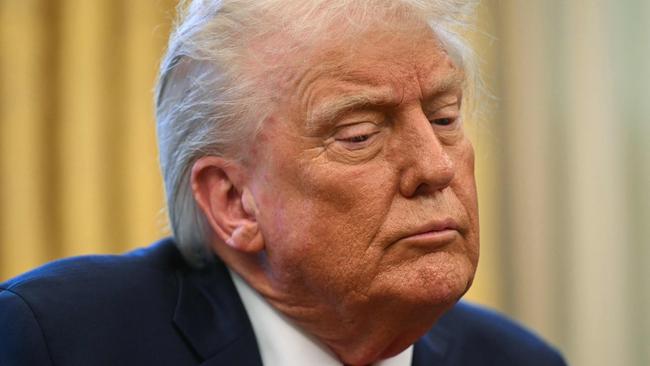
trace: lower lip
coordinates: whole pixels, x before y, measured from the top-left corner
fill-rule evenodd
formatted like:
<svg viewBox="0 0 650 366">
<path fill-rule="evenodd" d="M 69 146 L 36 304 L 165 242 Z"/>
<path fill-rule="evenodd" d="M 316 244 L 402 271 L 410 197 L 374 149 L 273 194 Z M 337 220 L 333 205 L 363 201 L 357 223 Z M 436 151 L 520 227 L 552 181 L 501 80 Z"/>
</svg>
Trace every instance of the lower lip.
<svg viewBox="0 0 650 366">
<path fill-rule="evenodd" d="M 438 247 L 443 246 L 450 243 L 456 239 L 459 234 L 458 231 L 451 229 L 446 229 L 448 230 L 432 231 L 418 234 L 406 237 L 401 239 L 400 242 L 407 244 L 425 247 Z"/>
</svg>

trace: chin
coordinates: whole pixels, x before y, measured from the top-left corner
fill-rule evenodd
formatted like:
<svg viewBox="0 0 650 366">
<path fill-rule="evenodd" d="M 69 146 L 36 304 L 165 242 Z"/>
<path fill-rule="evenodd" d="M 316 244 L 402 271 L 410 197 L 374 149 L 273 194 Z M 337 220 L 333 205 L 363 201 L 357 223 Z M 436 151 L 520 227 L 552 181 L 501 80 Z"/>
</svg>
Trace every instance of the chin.
<svg viewBox="0 0 650 366">
<path fill-rule="evenodd" d="M 465 294 L 472 284 L 476 267 L 466 258 L 446 253 L 438 253 L 434 255 L 425 256 L 409 266 L 408 271 L 400 274 L 401 281 L 393 283 L 398 285 L 399 296 L 416 307 L 431 307 L 447 309 L 452 306 Z"/>
</svg>

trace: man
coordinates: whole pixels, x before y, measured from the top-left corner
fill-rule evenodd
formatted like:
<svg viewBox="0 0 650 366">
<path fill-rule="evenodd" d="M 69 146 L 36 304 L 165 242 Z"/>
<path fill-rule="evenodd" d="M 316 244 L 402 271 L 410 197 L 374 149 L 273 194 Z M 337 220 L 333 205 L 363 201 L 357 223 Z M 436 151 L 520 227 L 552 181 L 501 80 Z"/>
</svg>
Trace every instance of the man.
<svg viewBox="0 0 650 366">
<path fill-rule="evenodd" d="M 0 360 L 2 365 L 99 365 L 150 364 L 189 365 L 563 365 L 561 357 L 533 335 L 495 314 L 457 301 L 471 285 L 478 259 L 478 223 L 472 147 L 462 127 L 461 104 L 471 86 L 472 70 L 468 51 L 452 27 L 459 24 L 472 6 L 458 1 L 331 0 L 327 1 L 235 0 L 203 1 L 189 3 L 171 41 L 161 68 L 157 110 L 160 156 L 174 238 L 123 256 L 75 258 L 54 263 L 3 284 L 0 294 Z"/>
</svg>

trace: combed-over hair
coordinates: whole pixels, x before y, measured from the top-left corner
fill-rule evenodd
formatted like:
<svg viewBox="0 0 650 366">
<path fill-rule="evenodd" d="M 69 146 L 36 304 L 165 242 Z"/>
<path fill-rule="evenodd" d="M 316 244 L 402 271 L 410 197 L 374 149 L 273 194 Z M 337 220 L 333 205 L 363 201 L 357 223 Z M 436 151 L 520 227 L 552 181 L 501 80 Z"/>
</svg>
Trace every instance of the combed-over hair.
<svg viewBox="0 0 650 366">
<path fill-rule="evenodd" d="M 188 262 L 198 268 L 214 257 L 207 245 L 207 223 L 192 195 L 190 176 L 192 165 L 201 156 L 210 155 L 239 159 L 244 159 L 244 149 L 275 106 L 271 88 L 259 87 L 261 77 L 271 75 L 289 66 L 281 62 L 271 63 L 256 59 L 260 51 L 280 57 L 301 54 L 295 51 L 302 45 L 309 45 L 317 39 L 328 39 L 362 30 L 376 22 L 393 18 L 404 20 L 411 18 L 427 22 L 458 68 L 465 70 L 467 90 L 476 76 L 472 54 L 460 34 L 475 6 L 475 1 L 448 0 L 195 0 L 181 2 L 178 8 L 179 16 L 161 64 L 156 93 L 157 130 L 161 168 L 164 180 L 168 213 L 172 231 L 179 248 Z M 275 35 L 282 36 L 282 42 L 267 42 Z"/>
</svg>

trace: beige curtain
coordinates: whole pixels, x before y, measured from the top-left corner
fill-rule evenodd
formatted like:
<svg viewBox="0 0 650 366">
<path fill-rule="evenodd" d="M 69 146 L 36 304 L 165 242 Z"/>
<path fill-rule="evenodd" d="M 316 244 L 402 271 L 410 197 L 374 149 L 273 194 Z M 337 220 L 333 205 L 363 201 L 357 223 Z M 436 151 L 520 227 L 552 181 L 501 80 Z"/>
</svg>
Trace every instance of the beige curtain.
<svg viewBox="0 0 650 366">
<path fill-rule="evenodd" d="M 159 58 L 162 53 L 173 14 L 173 0 L 0 0 L 0 278 L 4 279 L 55 258 L 86 253 L 120 252 L 132 247 L 150 242 L 164 235 L 163 195 L 157 166 L 151 93 Z"/>
<path fill-rule="evenodd" d="M 500 172 L 501 230 L 503 241 L 501 281 L 506 289 L 503 300 L 504 310 L 543 334 L 563 350 L 572 365 L 650 365 L 650 160 L 650 4 L 647 0 L 492 0 L 489 4 L 497 26 L 499 119 L 497 132 L 502 146 Z"/>
</svg>

